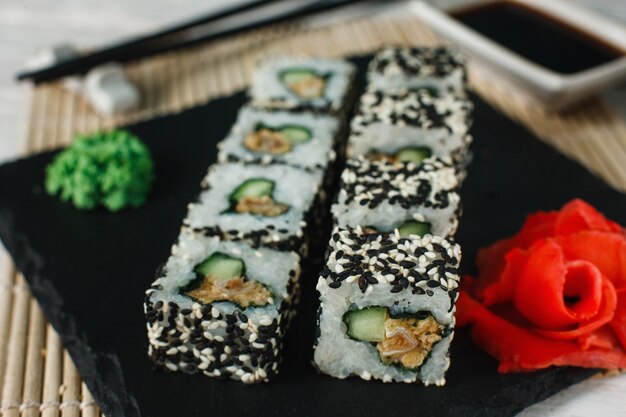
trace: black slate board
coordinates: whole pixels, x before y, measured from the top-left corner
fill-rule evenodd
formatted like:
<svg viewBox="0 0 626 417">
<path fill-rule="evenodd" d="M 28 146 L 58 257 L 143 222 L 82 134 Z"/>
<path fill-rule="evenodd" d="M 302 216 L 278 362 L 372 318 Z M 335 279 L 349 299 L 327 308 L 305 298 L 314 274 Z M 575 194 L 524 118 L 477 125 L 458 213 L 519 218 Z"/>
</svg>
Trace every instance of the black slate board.
<svg viewBox="0 0 626 417">
<path fill-rule="evenodd" d="M 302 305 L 287 337 L 281 374 L 271 383 L 248 387 L 229 381 L 154 371 L 146 355 L 147 344 L 142 307 L 144 291 L 152 281 L 154 268 L 166 259 L 187 206 L 199 190 L 199 182 L 209 164 L 215 161 L 215 143 L 226 134 L 246 96 L 241 93 L 177 114 L 141 123 L 128 127 L 146 141 L 156 161 L 158 178 L 147 206 L 115 214 L 101 210 L 82 212 L 42 193 L 44 169 L 55 153 L 46 153 L 0 166 L 0 236 L 53 326 L 58 331 L 95 398 L 108 417 L 165 416 L 386 416 L 508 416 L 595 373 L 591 369 L 555 368 L 533 373 L 501 375 L 496 372 L 497 363 L 472 345 L 466 328 L 458 331 L 452 349 L 452 365 L 444 388 L 370 382 L 358 379 L 338 380 L 317 374 L 311 366 L 315 303 L 315 270 L 304 280 Z M 585 199 L 614 219 L 626 225 L 626 197 L 613 190 L 582 167 L 564 157 L 475 97 L 474 151 L 475 157 L 463 189 L 464 214 L 458 236 L 464 251 L 463 271 L 472 273 L 476 249 L 518 230 L 526 214 L 541 209 L 555 209 L 575 196 Z M 365 58 L 356 60 L 363 69 Z"/>
</svg>

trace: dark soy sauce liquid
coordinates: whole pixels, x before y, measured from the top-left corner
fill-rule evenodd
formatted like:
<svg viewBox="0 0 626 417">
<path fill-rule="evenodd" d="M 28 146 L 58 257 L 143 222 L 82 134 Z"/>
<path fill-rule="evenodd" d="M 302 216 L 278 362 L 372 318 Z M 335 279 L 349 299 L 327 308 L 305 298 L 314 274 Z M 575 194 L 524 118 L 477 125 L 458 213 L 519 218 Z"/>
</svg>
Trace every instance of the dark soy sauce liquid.
<svg viewBox="0 0 626 417">
<path fill-rule="evenodd" d="M 558 73 L 569 74 L 580 72 L 612 61 L 623 56 L 624 52 L 615 46 L 606 43 L 579 29 L 530 7 L 515 2 L 499 1 L 467 7 L 453 11 L 451 15 L 468 26 L 529 60 Z"/>
</svg>

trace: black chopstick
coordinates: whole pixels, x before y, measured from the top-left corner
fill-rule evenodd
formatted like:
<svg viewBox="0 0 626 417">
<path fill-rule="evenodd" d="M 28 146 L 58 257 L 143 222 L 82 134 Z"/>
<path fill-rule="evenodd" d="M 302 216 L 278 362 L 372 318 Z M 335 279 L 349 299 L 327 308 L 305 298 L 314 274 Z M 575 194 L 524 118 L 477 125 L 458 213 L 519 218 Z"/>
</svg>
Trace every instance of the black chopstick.
<svg viewBox="0 0 626 417">
<path fill-rule="evenodd" d="M 364 0 L 329 0 L 315 1 L 283 13 L 259 19 L 202 35 L 190 37 L 188 32 L 201 26 L 257 9 L 264 6 L 279 2 L 279 0 L 258 0 L 225 10 L 166 29 L 157 33 L 138 38 L 101 49 L 92 53 L 61 62 L 53 66 L 33 71 L 22 72 L 17 75 L 17 80 L 24 80 L 28 79 L 35 83 L 51 81 L 65 76 L 85 73 L 94 67 L 111 61 L 120 62 L 126 62 L 159 53 L 190 46 L 268 25 L 299 18 Z"/>
<path fill-rule="evenodd" d="M 189 29 L 214 22 L 224 18 L 236 15 L 268 4 L 277 2 L 279 0 L 255 0 L 233 7 L 221 10 L 202 17 L 188 21 L 184 23 L 167 28 L 158 32 L 138 37 L 102 48 L 93 52 L 64 61 L 50 67 L 18 73 L 16 79 L 21 80 L 30 79 L 35 83 L 47 81 L 68 75 L 84 73 L 95 66 L 112 61 L 119 61 L 130 55 L 135 51 L 157 49 L 160 44 L 173 42 L 177 36 L 181 36 Z"/>
</svg>

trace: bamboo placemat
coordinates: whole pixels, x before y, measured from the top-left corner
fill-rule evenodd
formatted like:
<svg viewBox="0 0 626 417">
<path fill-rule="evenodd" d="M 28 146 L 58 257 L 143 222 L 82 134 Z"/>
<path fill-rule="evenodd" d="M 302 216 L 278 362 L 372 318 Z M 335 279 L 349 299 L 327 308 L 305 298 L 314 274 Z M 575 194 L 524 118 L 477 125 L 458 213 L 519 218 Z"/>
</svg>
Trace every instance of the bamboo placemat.
<svg viewBox="0 0 626 417">
<path fill-rule="evenodd" d="M 63 89 L 60 83 L 42 85 L 32 89 L 24 152 L 30 153 L 67 144 L 75 133 L 98 130 L 178 111 L 243 88 L 249 80 L 256 60 L 271 53 L 306 54 L 325 56 L 342 56 L 369 52 L 387 43 L 425 45 L 439 43 L 438 39 L 414 17 L 380 16 L 355 20 L 326 27 L 295 28 L 278 26 L 234 37 L 220 42 L 149 58 L 127 66 L 128 75 L 140 87 L 144 97 L 141 110 L 125 117 L 106 119 L 95 114 L 82 99 Z M 88 390 L 81 381 L 57 334 L 46 321 L 39 307 L 30 294 L 23 278 L 13 267 L 4 253 L 0 253 L 6 259 L 0 261 L 6 268 L 0 272 L 0 390 L 2 397 L 0 412 L 5 417 L 32 416 L 95 417 L 101 415 Z M 485 72 L 472 69 L 470 77 L 473 88 L 493 106 L 532 130 L 540 137 L 571 157 L 579 161 L 616 188 L 626 191 L 626 124 L 599 100 L 592 100 L 566 115 L 547 114 L 529 104 L 507 84 L 498 81 Z"/>
</svg>

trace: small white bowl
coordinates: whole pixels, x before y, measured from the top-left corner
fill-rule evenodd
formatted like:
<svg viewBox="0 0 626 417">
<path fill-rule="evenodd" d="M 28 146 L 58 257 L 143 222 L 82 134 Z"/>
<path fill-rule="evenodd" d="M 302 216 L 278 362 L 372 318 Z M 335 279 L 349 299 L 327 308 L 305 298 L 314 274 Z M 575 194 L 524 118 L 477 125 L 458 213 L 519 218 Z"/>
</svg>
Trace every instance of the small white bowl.
<svg viewBox="0 0 626 417">
<path fill-rule="evenodd" d="M 552 110 L 560 110 L 592 95 L 626 77 L 626 56 L 596 67 L 573 74 L 561 74 L 545 68 L 506 48 L 465 25 L 449 15 L 443 10 L 421 1 L 412 1 L 410 7 L 414 14 L 437 33 L 447 39 L 473 57 L 493 68 L 521 86 L 541 103 L 546 108 Z M 512 0 L 529 6 L 541 12 L 555 17 L 621 49 L 626 50 L 626 28 L 566 1 L 556 0 Z M 463 6 L 484 3 L 494 0 L 475 0 L 463 2 Z"/>
</svg>

